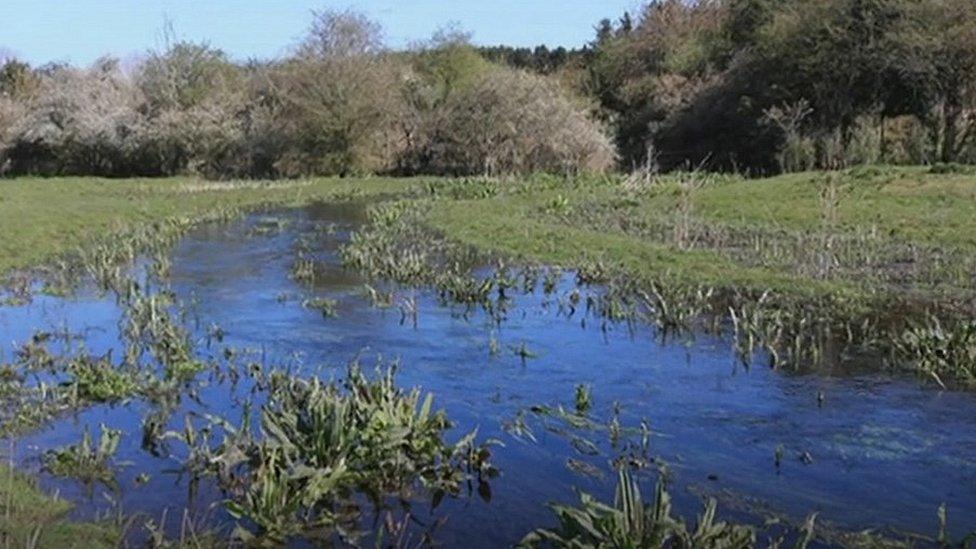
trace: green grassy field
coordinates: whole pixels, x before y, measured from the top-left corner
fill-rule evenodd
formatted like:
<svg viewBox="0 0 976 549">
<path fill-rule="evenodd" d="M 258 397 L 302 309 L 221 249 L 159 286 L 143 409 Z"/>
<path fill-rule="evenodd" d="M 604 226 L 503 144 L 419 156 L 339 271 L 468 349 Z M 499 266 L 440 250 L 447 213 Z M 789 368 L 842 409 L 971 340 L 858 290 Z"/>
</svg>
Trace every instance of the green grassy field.
<svg viewBox="0 0 976 549">
<path fill-rule="evenodd" d="M 679 246 L 668 233 L 680 220 L 682 193 L 677 183 L 667 178 L 649 190 L 631 193 L 614 184 L 499 195 L 495 198 L 438 202 L 428 215 L 429 223 L 450 237 L 484 248 L 541 261 L 571 265 L 585 258 L 621 268 L 631 276 L 650 279 L 669 278 L 700 284 L 771 289 L 786 293 L 845 293 L 856 295 L 888 291 L 971 288 L 973 259 L 976 251 L 976 177 L 930 174 L 923 168 L 888 168 L 866 173 L 855 171 L 835 176 L 839 194 L 830 223 L 825 222 L 821 193 L 826 175 L 818 173 L 795 174 L 760 180 L 719 179 L 689 193 L 690 224 L 705 237 L 687 246 Z M 835 249 L 832 268 L 826 274 L 815 271 L 808 256 L 829 236 Z M 939 267 L 910 277 L 903 276 L 908 267 Z M 914 252 L 910 261 L 902 255 Z"/>
<path fill-rule="evenodd" d="M 492 251 L 539 261 L 571 265 L 583 259 L 600 261 L 640 277 L 668 276 L 711 285 L 768 287 L 787 292 L 839 292 L 863 285 L 863 277 L 839 268 L 829 275 L 811 276 L 799 269 L 786 268 L 760 255 L 745 260 L 735 252 L 740 243 L 700 243 L 681 247 L 664 235 L 634 229 L 651 225 L 667 227 L 675 223 L 673 214 L 683 197 L 666 177 L 661 184 L 646 192 L 628 193 L 615 183 L 583 185 L 545 184 L 535 189 L 528 182 L 514 191 L 502 182 L 488 198 L 436 200 L 425 221 L 448 237 Z M 217 208 L 252 207 L 262 205 L 297 205 L 334 196 L 411 194 L 425 197 L 426 179 L 322 179 L 273 183 L 212 183 L 192 179 L 114 180 L 88 178 L 22 179 L 0 181 L 0 273 L 43 264 L 97 236 L 126 231 L 126 227 L 176 216 L 192 217 Z M 839 236 L 870 233 L 874 243 L 916 246 L 969 259 L 976 247 L 976 177 L 928 174 L 925 168 L 879 168 L 854 170 L 839 177 L 840 195 L 831 232 Z M 819 189 L 825 174 L 807 173 L 755 180 L 723 179 L 703 186 L 692 193 L 690 216 L 698 226 L 744 233 L 751 239 L 775 243 L 820 231 L 824 223 Z M 935 285 L 956 281 L 929 279 Z M 560 200 L 559 209 L 548 206 Z"/>
<path fill-rule="evenodd" d="M 20 178 L 0 181 L 0 273 L 39 265 L 88 242 L 93 238 L 120 231 L 141 223 L 149 223 L 172 217 L 192 217 L 219 208 L 252 207 L 263 205 L 299 205 L 337 195 L 364 195 L 399 192 L 416 184 L 412 180 L 372 179 L 357 180 L 323 179 L 269 183 L 221 183 L 179 178 L 151 180 L 141 179 L 55 178 L 49 179 Z"/>
</svg>

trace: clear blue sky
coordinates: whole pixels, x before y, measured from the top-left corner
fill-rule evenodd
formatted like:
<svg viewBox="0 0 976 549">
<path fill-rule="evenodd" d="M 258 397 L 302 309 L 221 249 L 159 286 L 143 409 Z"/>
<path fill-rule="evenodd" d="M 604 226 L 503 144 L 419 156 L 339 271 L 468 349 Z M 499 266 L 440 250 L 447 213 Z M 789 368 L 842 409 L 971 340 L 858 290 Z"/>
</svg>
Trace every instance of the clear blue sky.
<svg viewBox="0 0 976 549">
<path fill-rule="evenodd" d="M 179 38 L 208 41 L 237 58 L 258 57 L 265 58 L 283 54 L 296 42 L 308 24 L 312 9 L 333 8 L 352 8 L 363 12 L 382 23 L 390 46 L 401 47 L 413 41 L 429 37 L 435 29 L 453 21 L 472 34 L 475 43 L 532 46 L 539 44 L 578 46 L 592 38 L 594 25 L 603 17 L 618 18 L 624 11 L 636 8 L 640 0 L 364 0 L 356 2 L 289 0 L 0 0 L 0 52 L 12 53 L 34 64 L 57 60 L 86 65 L 104 53 L 126 58 L 142 54 L 148 49 L 159 45 L 164 21 L 171 20 Z"/>
</svg>

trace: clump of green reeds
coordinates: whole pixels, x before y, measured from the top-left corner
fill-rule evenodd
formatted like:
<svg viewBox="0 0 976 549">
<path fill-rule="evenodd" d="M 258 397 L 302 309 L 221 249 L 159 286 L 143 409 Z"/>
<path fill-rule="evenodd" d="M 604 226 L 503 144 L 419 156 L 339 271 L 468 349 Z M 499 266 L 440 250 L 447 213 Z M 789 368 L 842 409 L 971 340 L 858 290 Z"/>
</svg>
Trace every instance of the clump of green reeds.
<svg viewBox="0 0 976 549">
<path fill-rule="evenodd" d="M 966 320 L 946 323 L 931 315 L 926 321 L 912 324 L 895 343 L 895 359 L 906 364 L 920 376 L 930 378 L 942 387 L 953 386 L 968 388 L 976 388 L 976 321 Z"/>
</svg>

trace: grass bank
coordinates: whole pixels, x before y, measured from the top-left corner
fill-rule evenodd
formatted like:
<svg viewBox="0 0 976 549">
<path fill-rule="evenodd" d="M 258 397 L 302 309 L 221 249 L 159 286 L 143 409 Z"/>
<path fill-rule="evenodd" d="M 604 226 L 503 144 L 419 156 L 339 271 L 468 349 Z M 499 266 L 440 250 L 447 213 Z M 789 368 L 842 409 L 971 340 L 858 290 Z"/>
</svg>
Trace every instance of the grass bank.
<svg viewBox="0 0 976 549">
<path fill-rule="evenodd" d="M 5 466 L 0 466 L 0 547 L 53 547 L 76 548 L 107 548 L 116 546 L 120 538 L 120 528 L 108 523 L 78 523 L 65 520 L 72 507 L 69 502 L 46 495 L 40 490 L 32 479 Z"/>
<path fill-rule="evenodd" d="M 265 205 L 299 205 L 336 196 L 364 196 L 401 192 L 416 185 L 416 181 L 408 179 L 322 179 L 273 182 L 212 182 L 181 178 L 157 179 L 72 178 L 20 178 L 0 181 L 0 273 L 36 266 L 52 260 L 98 237 L 173 217 L 191 217 L 221 208 L 244 208 Z"/>
<path fill-rule="evenodd" d="M 696 183 L 686 191 L 676 179 L 665 177 L 648 187 L 632 188 L 615 178 L 572 183 L 544 178 L 517 183 L 383 178 L 234 183 L 222 183 L 185 179 L 19 178 L 0 182 L 0 273 L 36 266 L 85 244 L 92 239 L 175 216 L 193 217 L 220 208 L 299 205 L 332 197 L 395 195 L 438 198 L 425 215 L 425 222 L 452 239 L 484 249 L 541 262 L 571 265 L 586 261 L 600 262 L 642 279 L 668 277 L 688 282 L 720 286 L 742 286 L 796 293 L 876 292 L 895 289 L 967 288 L 972 285 L 972 261 L 976 254 L 976 177 L 959 174 L 934 174 L 923 168 L 866 168 L 837 174 L 836 204 L 824 204 L 825 173 L 804 173 L 757 180 L 722 178 Z M 816 248 L 823 243 L 832 248 L 831 257 L 817 257 Z"/>
<path fill-rule="evenodd" d="M 973 289 L 973 263 L 976 256 L 976 178 L 967 175 L 929 173 L 927 168 L 864 168 L 835 174 L 803 173 L 756 180 L 717 178 L 685 184 L 677 177 L 663 177 L 647 186 L 629 187 L 621 181 L 571 187 L 553 186 L 477 198 L 439 201 L 428 213 L 429 223 L 445 235 L 482 248 L 536 260 L 570 265 L 585 260 L 603 262 L 632 276 L 647 279 L 670 278 L 689 283 L 774 290 L 793 294 L 836 294 L 864 297 L 891 291 L 928 292 Z M 824 197 L 832 185 L 835 198 Z"/>
</svg>

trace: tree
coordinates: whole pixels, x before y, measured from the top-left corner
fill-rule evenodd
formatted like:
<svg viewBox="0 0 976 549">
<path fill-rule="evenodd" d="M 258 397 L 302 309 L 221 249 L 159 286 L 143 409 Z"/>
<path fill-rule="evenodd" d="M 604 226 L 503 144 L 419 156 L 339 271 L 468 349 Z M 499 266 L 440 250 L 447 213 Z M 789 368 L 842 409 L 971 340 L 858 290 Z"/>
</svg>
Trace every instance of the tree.
<svg viewBox="0 0 976 549">
<path fill-rule="evenodd" d="M 5 97 L 12 100 L 17 100 L 26 98 L 36 93 L 39 86 L 39 79 L 28 64 L 20 61 L 15 58 L 10 58 L 4 62 L 0 68 L 0 97 Z"/>
<path fill-rule="evenodd" d="M 141 122 L 138 110 L 138 93 L 132 83 L 119 69 L 117 60 L 103 57 L 87 70 L 68 68 L 52 68 L 40 78 L 36 98 L 25 104 L 13 126 L 7 156 L 15 171 L 33 173 L 123 175 L 129 170 L 133 136 Z"/>
<path fill-rule="evenodd" d="M 19 61 L 13 57 L 9 57 L 0 68 L 0 174 L 5 173 L 10 167 L 7 157 L 7 151 L 12 145 L 15 138 L 16 126 L 25 116 L 29 103 L 36 95 L 40 87 L 39 79 L 28 64 Z"/>
<path fill-rule="evenodd" d="M 244 133 L 243 122 L 239 115 L 244 111 L 247 99 L 242 71 L 229 60 L 225 53 L 204 43 L 168 40 L 166 48 L 159 52 L 152 52 L 140 68 L 137 80 L 145 99 L 142 110 L 147 120 L 139 136 L 141 161 L 144 170 L 161 174 L 192 172 L 214 177 L 242 171 L 241 167 L 229 168 L 237 160 Z"/>
<path fill-rule="evenodd" d="M 976 15 L 970 2 L 963 0 L 942 0 L 937 2 L 925 2 L 917 5 L 917 20 L 924 30 L 911 37 L 917 47 L 925 52 L 928 81 L 928 91 L 933 103 L 927 117 L 922 114 L 932 128 L 938 151 L 938 158 L 945 163 L 959 160 L 970 143 L 976 130 Z"/>
<path fill-rule="evenodd" d="M 398 88 L 401 67 L 385 51 L 379 25 L 354 12 L 325 11 L 316 13 L 314 21 L 295 58 L 282 64 L 275 76 L 275 91 L 281 102 L 279 117 L 283 133 L 289 144 L 288 150 L 279 163 L 281 171 L 289 176 L 316 173 L 345 175 L 387 169 L 397 149 L 393 119 L 400 110 Z"/>
<path fill-rule="evenodd" d="M 599 100 L 606 113 L 605 119 L 616 124 L 616 140 L 625 166 L 642 165 L 648 150 L 657 138 L 661 129 L 683 110 L 690 107 L 701 92 L 714 81 L 721 68 L 718 63 L 725 10 L 722 5 L 706 0 L 691 2 L 679 0 L 663 0 L 647 3 L 630 32 L 600 32 L 588 65 L 589 79 L 584 89 Z"/>
<path fill-rule="evenodd" d="M 910 13 L 911 0 L 792 0 L 779 10 L 761 33 L 757 55 L 750 70 L 775 89 L 777 103 L 803 98 L 810 101 L 815 120 L 821 128 L 839 128 L 845 144 L 858 116 L 881 110 L 884 115 L 913 114 L 920 108 L 912 91 L 917 77 L 913 72 L 913 50 L 902 38 L 912 31 L 913 19 Z"/>
</svg>

